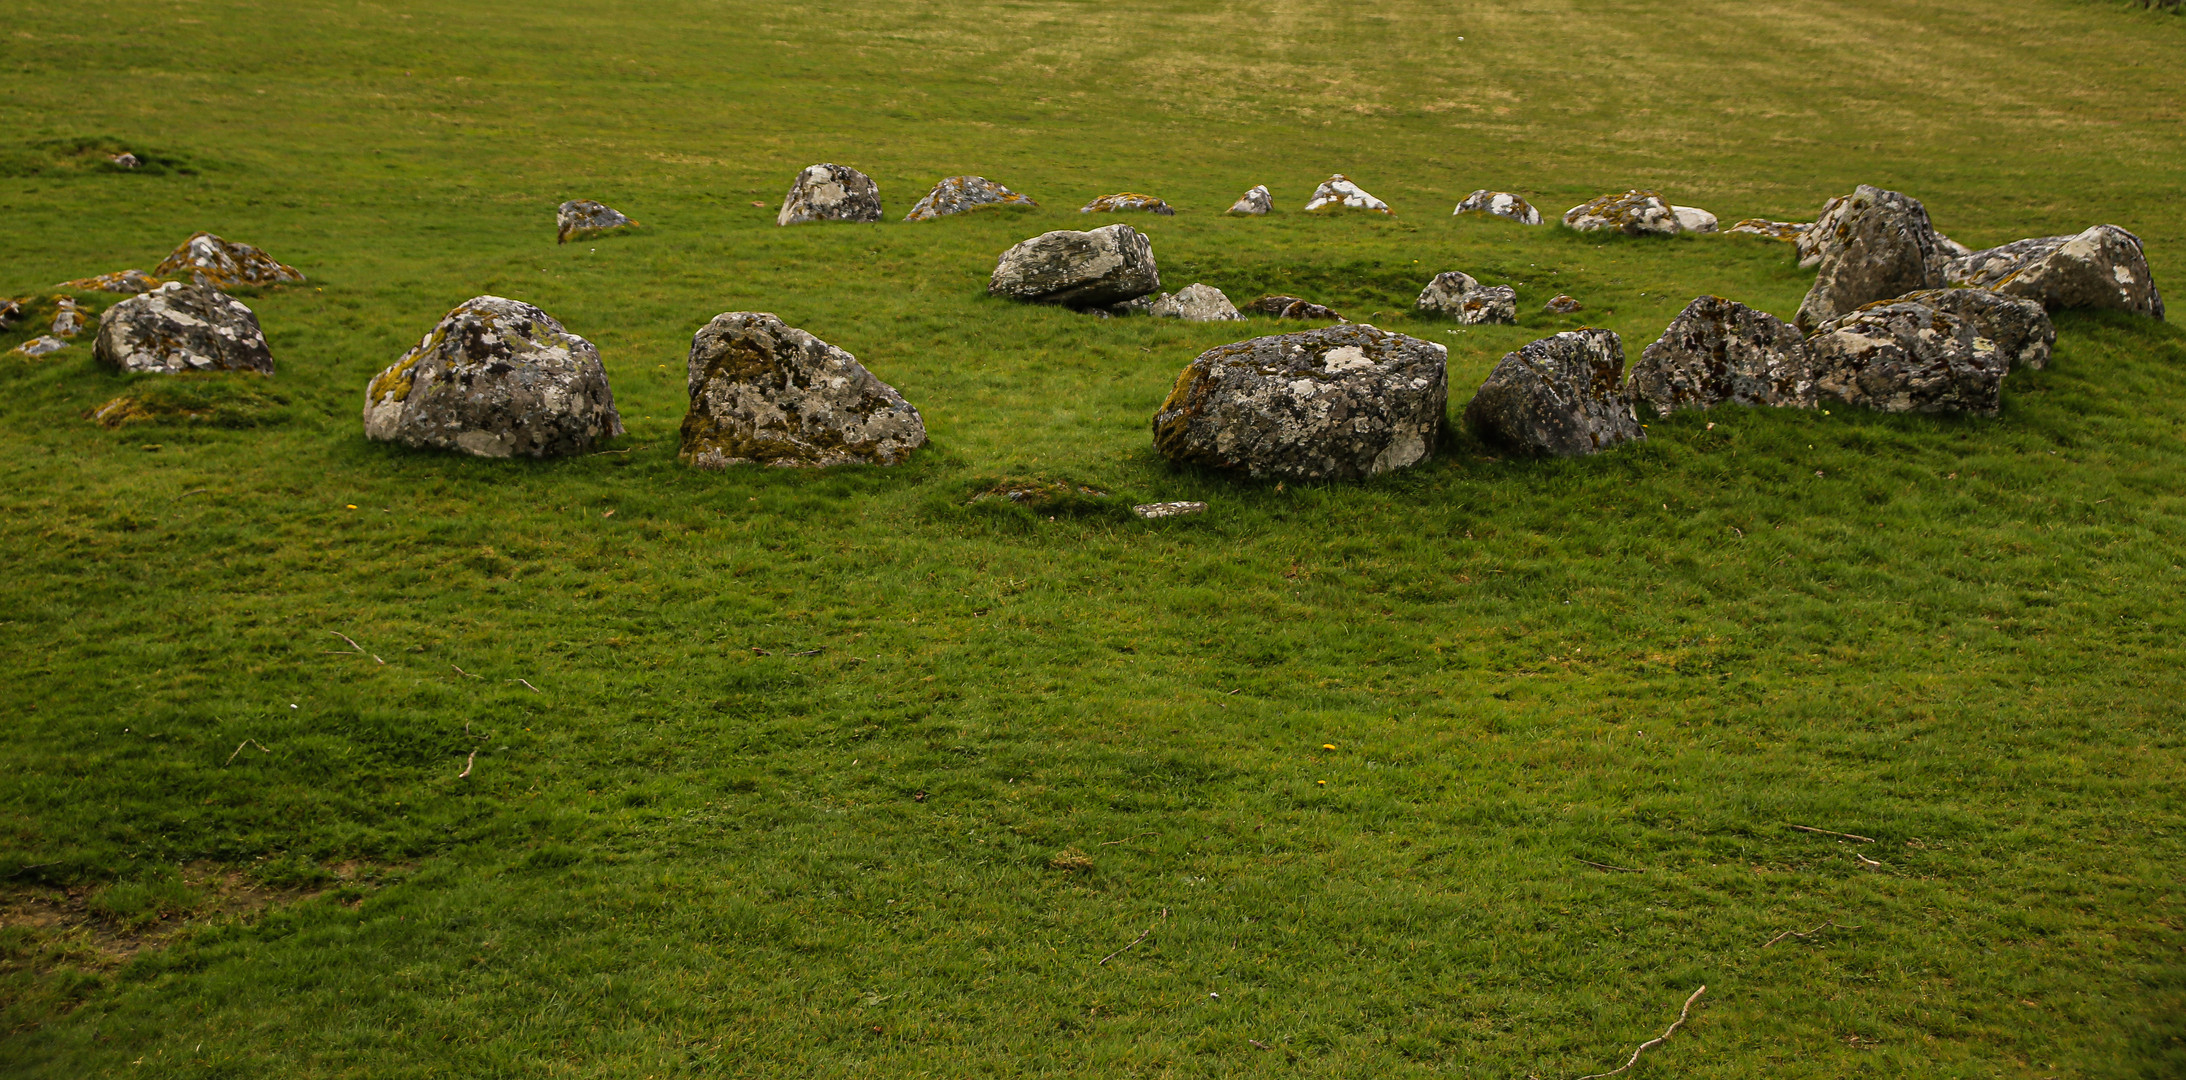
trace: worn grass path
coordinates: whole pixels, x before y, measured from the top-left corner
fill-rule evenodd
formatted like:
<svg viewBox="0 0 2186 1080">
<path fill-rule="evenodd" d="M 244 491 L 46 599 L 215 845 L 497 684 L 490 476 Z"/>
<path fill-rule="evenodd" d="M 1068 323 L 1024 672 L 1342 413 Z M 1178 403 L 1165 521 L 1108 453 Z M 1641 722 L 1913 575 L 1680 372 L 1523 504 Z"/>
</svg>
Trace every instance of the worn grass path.
<svg viewBox="0 0 2186 1080">
<path fill-rule="evenodd" d="M 1458 433 L 1430 465 L 1368 484 L 1274 488 L 1166 468 L 1146 427 L 1178 368 L 1238 331 L 1004 306 L 981 295 L 995 253 L 1109 191 L 1151 190 L 1185 212 L 1147 221 L 1167 284 L 1297 293 L 1451 347 L 1453 412 L 1505 350 L 1582 321 L 1619 330 L 1634 355 L 1691 296 L 1715 291 L 1788 316 L 1809 282 L 1782 246 L 1739 236 L 1638 244 L 1447 216 L 1474 187 L 1516 189 L 1553 213 L 1602 191 L 1648 185 L 1723 216 L 1799 219 L 1860 181 L 1908 190 L 1971 246 L 2116 222 L 2145 237 L 2159 283 L 2186 290 L 2186 21 L 2092 2 L 1218 4 L 1193 13 L 1134 3 L 449 5 L 171 0 L 111 9 L 25 2 L 0 36 L 0 296 L 154 261 L 198 228 L 264 246 L 312 280 L 252 295 L 280 366 L 208 420 L 99 429 L 82 412 L 146 384 L 99 372 L 84 347 L 0 368 L 0 1073 L 10 1076 L 1575 1076 L 1612 1069 L 1707 983 L 1691 1020 L 1631 1076 L 2167 1077 L 2186 1072 L 2180 632 L 2186 558 L 2186 333 L 2141 319 L 2068 313 L 2050 369 L 2012 374 L 1996 420 L 1729 410 L 1654 423 L 1647 444 L 1581 462 L 1508 461 Z M 555 462 L 485 462 L 367 445 L 356 421 L 363 383 L 461 299 L 489 291 L 537 302 L 601 347 L 631 431 L 612 454 Z M 727 309 L 766 309 L 852 351 L 923 409 L 935 443 L 900 469 L 692 474 L 672 461 L 689 334 Z M 797 167 L 854 163 L 880 180 L 890 223 L 776 230 L 773 209 Z M 1207 498 L 1207 517 L 1147 525 L 1099 501 L 1045 515 L 964 504 L 999 478 L 1075 479 L 1135 500 Z M 1518 287 L 1522 325 L 1460 331 L 1407 313 L 1420 284 L 1443 268 Z M 896 222 L 934 179 L 982 172 L 1042 200 L 1041 211 Z M 1304 219 L 1295 208 L 1333 170 L 1390 201 L 1395 220 Z M 636 234 L 556 247 L 552 206 L 597 197 L 646 223 Z M 1216 214 L 1255 182 L 1285 211 L 1260 222 Z M 125 175 L 73 151 L 113 145 L 154 163 Z M 1538 312 L 1560 290 L 1589 305 L 1580 317 Z"/>
</svg>

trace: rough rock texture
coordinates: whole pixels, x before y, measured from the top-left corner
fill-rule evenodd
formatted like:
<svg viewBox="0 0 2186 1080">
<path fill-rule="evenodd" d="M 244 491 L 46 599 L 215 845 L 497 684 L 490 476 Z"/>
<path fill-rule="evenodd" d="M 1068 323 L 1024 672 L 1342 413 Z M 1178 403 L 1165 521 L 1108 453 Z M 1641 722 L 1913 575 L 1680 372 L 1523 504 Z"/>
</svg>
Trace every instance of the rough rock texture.
<svg viewBox="0 0 2186 1080">
<path fill-rule="evenodd" d="M 1817 267 L 1829 251 L 1843 242 L 1847 235 L 1842 227 L 1845 216 L 1854 209 L 1854 201 L 1859 194 L 1857 190 L 1853 195 L 1839 196 L 1828 201 L 1814 222 L 1804 227 L 1803 233 L 1795 240 L 1801 268 Z M 1971 253 L 1964 246 L 1934 230 L 1930 221 L 1928 231 L 1938 256 L 1946 260 Z"/>
<path fill-rule="evenodd" d="M 1817 239 L 1823 249 L 1816 282 L 1803 300 L 1794 322 L 1808 333 L 1827 322 L 1864 305 L 1943 284 L 1943 264 L 1925 208 L 1917 199 L 1862 184 L 1843 204 L 1834 204 L 1815 227 L 1826 232 Z"/>
<path fill-rule="evenodd" d="M 1558 294 L 1544 304 L 1543 310 L 1555 314 L 1573 314 L 1583 310 L 1583 304 L 1567 294 Z"/>
<path fill-rule="evenodd" d="M 2066 308 L 2114 308 L 2162 319 L 2166 310 L 2149 270 L 2140 238 L 2116 225 L 2096 225 L 2076 235 L 2021 240 L 1954 259 L 1945 268 L 1950 284 L 1969 286 L 2034 300 L 2051 310 Z"/>
<path fill-rule="evenodd" d="M 1741 220 L 1725 231 L 1732 233 L 1751 234 L 1782 242 L 1797 243 L 1802 235 L 1811 227 L 1813 223 L 1778 222 L 1765 219 L 1750 218 Z"/>
<path fill-rule="evenodd" d="M 22 317 L 23 310 L 21 301 L 12 299 L 0 298 L 0 332 L 10 328 Z"/>
<path fill-rule="evenodd" d="M 730 464 L 753 463 L 786 467 L 820 467 L 850 464 L 896 465 L 926 443 L 926 431 L 918 411 L 893 388 L 872 375 L 853 355 L 767 313 L 729 312 L 718 315 L 695 334 L 688 364 L 689 408 L 682 425 L 679 460 L 700 468 L 718 469 Z"/>
<path fill-rule="evenodd" d="M 1682 231 L 1700 234 L 1716 233 L 1720 230 L 1717 215 L 1700 208 L 1673 205 L 1671 209 Z"/>
<path fill-rule="evenodd" d="M 1106 306 L 1081 310 L 1098 317 L 1121 317 L 1152 314 L 1154 305 L 1161 299 L 1167 298 L 1170 294 L 1162 293 L 1158 295 L 1144 295 Z"/>
<path fill-rule="evenodd" d="M 1208 504 L 1200 501 L 1175 501 L 1133 505 L 1132 510 L 1138 517 L 1151 520 L 1199 514 L 1207 510 Z"/>
<path fill-rule="evenodd" d="M 141 167 L 142 161 L 138 156 L 131 152 L 124 151 L 109 157 L 112 164 L 119 168 L 132 170 Z"/>
<path fill-rule="evenodd" d="M 1256 338 L 1207 350 L 1185 368 L 1152 424 L 1156 448 L 1170 460 L 1244 472 L 1253 478 L 1355 479 L 1418 464 L 1433 452 L 1446 404 L 1446 349 L 1440 345 L 1360 324 Z"/>
<path fill-rule="evenodd" d="M 228 242 L 213 234 L 200 232 L 192 236 L 153 269 L 152 275 L 163 278 L 187 278 L 199 285 L 208 285 L 217 289 L 305 281 L 300 271 L 280 263 L 259 249 L 247 244 Z"/>
<path fill-rule="evenodd" d="M 1888 412 L 1968 412 L 1993 415 L 1999 410 L 2001 383 L 2010 363 L 1990 339 L 1979 336 L 1973 322 L 1914 301 L 1893 300 L 1870 304 L 1824 324 L 1808 341 L 1813 353 L 1817 398 Z"/>
<path fill-rule="evenodd" d="M 572 200 L 561 204 L 557 211 L 557 242 L 561 243 L 609 232 L 621 228 L 636 227 L 639 223 L 612 208 L 593 200 Z"/>
<path fill-rule="evenodd" d="M 157 289 L 118 302 L 102 316 L 94 348 L 97 360 L 126 372 L 175 373 L 190 371 L 250 370 L 272 375 L 274 362 L 255 315 L 245 304 L 209 286 L 170 282 Z"/>
<path fill-rule="evenodd" d="M 1360 188 L 1341 173 L 1333 175 L 1319 185 L 1304 208 L 1307 213 L 1332 212 L 1348 209 L 1363 210 L 1387 215 L 1392 213 L 1386 203 Z"/>
<path fill-rule="evenodd" d="M 60 288 L 76 291 L 97 291 L 132 294 L 147 292 L 165 282 L 138 269 L 127 269 L 94 277 L 69 281 L 62 284 Z"/>
<path fill-rule="evenodd" d="M 491 295 L 473 298 L 450 311 L 419 344 L 369 382 L 363 416 L 366 437 L 408 446 L 456 450 L 482 457 L 555 456 L 587 452 L 601 438 L 624 432 L 597 349 L 535 306 Z"/>
<path fill-rule="evenodd" d="M 1973 254 L 1973 250 L 1941 233 L 1936 231 L 1934 238 L 1939 254 L 1947 260 L 1960 258 Z"/>
<path fill-rule="evenodd" d="M 1272 209 L 1272 198 L 1267 188 L 1263 185 L 1256 185 L 1241 196 L 1228 210 L 1229 214 L 1260 216 L 1270 213 Z"/>
<path fill-rule="evenodd" d="M 1465 421 L 1484 438 L 1523 452 L 1573 457 L 1593 453 L 1645 437 L 1625 389 L 1624 358 L 1619 337 L 1609 330 L 1585 328 L 1537 340 L 1506 356 L 1497 364 L 1465 410 Z"/>
<path fill-rule="evenodd" d="M 70 342 L 48 335 L 41 335 L 21 343 L 11 351 L 26 358 L 34 358 L 44 356 L 68 347 Z"/>
<path fill-rule="evenodd" d="M 1186 321 L 1243 321 L 1243 316 L 1221 290 L 1201 283 L 1195 283 L 1173 295 L 1165 296 L 1151 304 L 1150 313 L 1155 316 L 1177 318 Z"/>
<path fill-rule="evenodd" d="M 1346 322 L 1343 316 L 1328 307 L 1292 296 L 1278 294 L 1263 296 L 1249 303 L 1241 310 L 1247 313 L 1260 314 L 1281 318 Z"/>
<path fill-rule="evenodd" d="M 1950 288 L 1917 291 L 1896 299 L 1921 304 L 1971 322 L 1977 334 L 1995 344 L 2000 354 L 2012 365 L 2038 370 L 2045 367 L 2056 338 L 2056 330 L 2041 302 L 1976 288 Z"/>
<path fill-rule="evenodd" d="M 1808 408 L 1815 404 L 1811 352 L 1797 329 L 1772 315 L 1711 294 L 1697 298 L 1674 319 L 1659 339 L 1646 347 L 1632 368 L 1628 389 L 1632 398 L 1649 402 L 1662 416 L 1683 409 L 1706 409 L 1723 403 Z"/>
<path fill-rule="evenodd" d="M 1080 209 L 1080 213 L 1146 212 L 1173 217 L 1175 210 L 1158 197 L 1132 192 L 1125 192 L 1096 198 Z"/>
<path fill-rule="evenodd" d="M 1472 192 L 1453 209 L 1453 215 L 1472 213 L 1483 213 L 1505 218 L 1526 225 L 1538 226 L 1544 222 L 1538 209 L 1516 194 L 1481 189 Z"/>
<path fill-rule="evenodd" d="M 880 222 L 883 216 L 882 204 L 876 182 L 859 170 L 846 166 L 824 163 L 806 167 L 795 178 L 778 213 L 777 224 L 781 226 L 823 221 Z"/>
<path fill-rule="evenodd" d="M 919 200 L 905 217 L 904 221 L 924 221 L 989 206 L 1015 206 L 1034 208 L 1038 205 L 1030 198 L 982 177 L 974 176 L 954 176 L 942 180 L 925 196 Z"/>
<path fill-rule="evenodd" d="M 1058 229 L 1018 243 L 1001 255 L 990 279 L 988 294 L 1029 302 L 1057 304 L 1078 308 L 1104 307 L 1158 291 L 1160 281 L 1149 239 L 1128 225 L 1114 224 L 1083 232 Z"/>
<path fill-rule="evenodd" d="M 90 316 L 80 308 L 72 297 L 58 296 L 53 298 L 57 309 L 49 327 L 49 333 L 60 338 L 75 338 L 88 324 Z"/>
<path fill-rule="evenodd" d="M 1568 210 L 1562 219 L 1564 225 L 1582 232 L 1612 230 L 1635 236 L 1652 235 L 1673 236 L 1682 230 L 1677 217 L 1668 203 L 1656 192 L 1636 189 L 1620 194 L 1604 195 Z"/>
<path fill-rule="evenodd" d="M 1468 275 L 1458 271 L 1448 271 L 1437 274 L 1417 297 L 1416 306 L 1418 310 L 1451 317 L 1466 325 L 1515 322 L 1515 289 L 1510 286 L 1484 286 Z"/>
</svg>

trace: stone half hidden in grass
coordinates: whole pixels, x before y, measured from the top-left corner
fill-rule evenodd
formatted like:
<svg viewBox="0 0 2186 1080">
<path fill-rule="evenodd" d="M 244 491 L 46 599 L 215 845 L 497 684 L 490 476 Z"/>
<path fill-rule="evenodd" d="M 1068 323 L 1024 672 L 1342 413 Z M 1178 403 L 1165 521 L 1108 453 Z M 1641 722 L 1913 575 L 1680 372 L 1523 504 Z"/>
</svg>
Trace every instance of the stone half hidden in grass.
<svg viewBox="0 0 2186 1080">
<path fill-rule="evenodd" d="M 1029 197 L 1011 190 L 1000 184 L 979 176 L 954 176 L 943 179 L 906 214 L 905 221 L 925 221 L 987 207 L 1016 207 L 1028 209 L 1037 208 L 1037 203 Z"/>
<path fill-rule="evenodd" d="M 1806 231 L 1812 226 L 1812 222 L 1781 222 L 1758 218 L 1741 219 L 1725 231 L 1729 233 L 1754 235 L 1779 242 L 1797 243 Z"/>
<path fill-rule="evenodd" d="M 1226 212 L 1231 215 L 1252 216 L 1264 216 L 1272 212 L 1273 206 L 1271 194 L 1265 185 L 1256 185 L 1238 198 Z"/>
<path fill-rule="evenodd" d="M 1318 186 L 1304 208 L 1307 213 L 1331 213 L 1347 210 L 1357 210 L 1388 215 L 1393 214 L 1386 203 L 1361 188 L 1342 173 L 1332 175 Z"/>
<path fill-rule="evenodd" d="M 54 297 L 55 313 L 49 326 L 49 333 L 59 338 L 74 339 L 87 327 L 91 317 L 80 307 L 75 299 L 66 295 Z"/>
<path fill-rule="evenodd" d="M 1553 314 L 1574 314 L 1583 310 L 1584 306 L 1579 300 L 1567 294 L 1559 293 L 1545 302 L 1542 311 Z"/>
<path fill-rule="evenodd" d="M 2112 224 L 2094 226 L 2076 235 L 2026 239 L 1951 259 L 1944 268 L 1949 284 L 1982 288 L 2039 302 L 2047 309 L 2079 308 L 2118 309 L 2163 320 L 2165 308 L 2146 261 L 2143 245 L 2136 235 Z"/>
<path fill-rule="evenodd" d="M 1461 271 L 1446 271 L 1436 275 L 1420 293 L 1415 305 L 1418 311 L 1456 319 L 1462 325 L 1515 324 L 1516 292 L 1512 286 L 1485 286 Z"/>
<path fill-rule="evenodd" d="M 300 271 L 279 262 L 263 251 L 249 244 L 230 242 L 210 233 L 200 232 L 189 238 L 154 268 L 152 276 L 168 279 L 186 279 L 218 289 L 279 284 L 305 281 L 305 276 Z"/>
<path fill-rule="evenodd" d="M 1056 230 L 1020 242 L 1000 255 L 988 288 L 989 295 L 1036 303 L 1055 304 L 1078 309 L 1101 308 L 1155 293 L 1161 285 L 1149 239 L 1126 224 L 1113 224 L 1087 231 Z"/>
<path fill-rule="evenodd" d="M 1345 480 L 1369 477 L 1418 464 L 1431 456 L 1441 430 L 1447 392 L 1445 346 L 1357 323 L 1225 344 L 1203 353 L 1184 369 L 1151 426 L 1157 450 L 1172 461 L 1238 472 L 1255 479 Z"/>
<path fill-rule="evenodd" d="M 1150 304 L 1148 313 L 1157 317 L 1174 318 L 1189 322 L 1230 321 L 1243 321 L 1243 316 L 1222 291 L 1206 284 L 1196 282 L 1175 294 L 1165 294 Z"/>
<path fill-rule="evenodd" d="M 1305 320 L 1323 320 L 1341 323 L 1348 321 L 1332 308 L 1284 293 L 1261 296 L 1240 309 L 1245 313 L 1266 315 L 1278 318 Z"/>
<path fill-rule="evenodd" d="M 1625 365 L 1620 338 L 1608 329 L 1584 328 L 1534 341 L 1501 359 L 1463 412 L 1466 421 L 1484 440 L 1526 453 L 1565 457 L 1591 454 L 1645 437 L 1625 388 Z"/>
<path fill-rule="evenodd" d="M 624 433 L 597 349 L 540 309 L 528 303 L 489 295 L 472 298 L 452 310 L 413 348 L 369 382 L 363 412 L 365 435 L 373 440 L 495 458 L 564 456 L 588 452 L 600 439 Z"/>
<path fill-rule="evenodd" d="M 851 167 L 826 163 L 806 167 L 798 174 L 784 200 L 776 224 L 782 226 L 825 221 L 878 222 L 882 220 L 883 210 L 877 184 L 867 175 Z"/>
<path fill-rule="evenodd" d="M 566 243 L 572 240 L 609 233 L 619 230 L 639 227 L 639 223 L 614 209 L 594 200 L 582 199 L 563 202 L 557 209 L 557 243 Z"/>
<path fill-rule="evenodd" d="M 1719 220 L 1715 214 L 1700 208 L 1685 206 L 1673 205 L 1671 209 L 1678 222 L 1681 232 L 1697 234 L 1713 234 L 1719 232 Z"/>
<path fill-rule="evenodd" d="M 1852 195 L 1827 207 L 1801 243 L 1821 252 L 1816 281 L 1804 298 L 1793 322 L 1804 331 L 1812 333 L 1821 325 L 1868 304 L 1943 285 L 1945 263 L 1925 207 L 1916 198 L 1862 184 Z"/>
<path fill-rule="evenodd" d="M 1080 209 L 1081 213 L 1147 212 L 1165 216 L 1174 216 L 1175 209 L 1158 197 L 1132 192 L 1124 192 L 1096 198 Z"/>
<path fill-rule="evenodd" d="M 162 280 L 137 269 L 127 269 L 106 274 L 64 282 L 58 288 L 81 292 L 104 292 L 134 294 L 147 292 L 163 284 Z"/>
<path fill-rule="evenodd" d="M 1994 416 L 2000 409 L 2000 388 L 2010 362 L 1992 339 L 1981 336 L 1976 322 L 1904 297 L 1870 304 L 1822 325 L 1808 341 L 1814 357 L 1816 397 L 1884 412 L 1903 413 L 1966 412 Z"/>
<path fill-rule="evenodd" d="M 921 415 L 896 389 L 871 374 L 853 355 L 765 312 L 729 312 L 718 315 L 695 334 L 688 362 L 689 407 L 682 424 L 679 460 L 705 470 L 746 463 L 805 468 L 855 464 L 894 465 L 905 462 L 928 439 Z"/>
<path fill-rule="evenodd" d="M 1565 226 L 1581 232 L 1615 231 L 1634 236 L 1674 236 L 1683 230 L 1673 208 L 1657 193 L 1649 190 L 1633 189 L 1620 194 L 1606 194 L 1572 208 L 1563 215 L 1562 221 Z"/>
<path fill-rule="evenodd" d="M 152 291 L 119 301 L 103 315 L 94 350 L 97 360 L 124 372 L 165 373 L 247 370 L 269 375 L 274 371 L 273 359 L 255 314 L 246 304 L 210 286 L 171 281 Z"/>
<path fill-rule="evenodd" d="M 41 335 L 24 341 L 9 351 L 25 359 L 34 359 L 44 357 L 68 348 L 70 343 L 63 339 L 49 335 Z"/>
<path fill-rule="evenodd" d="M 1453 209 L 1453 216 L 1477 213 L 1499 217 L 1525 225 L 1538 226 L 1544 222 L 1539 210 L 1522 197 L 1512 193 L 1483 189 L 1472 192 Z"/>
<path fill-rule="evenodd" d="M 1797 329 L 1770 314 L 1718 296 L 1708 295 L 1693 300 L 1670 324 L 1658 340 L 1647 346 L 1631 371 L 1628 389 L 1631 398 L 1648 402 L 1660 416 L 1684 409 L 1707 409 L 1722 404 L 1809 408 L 1815 403 L 1811 351 Z"/>
</svg>

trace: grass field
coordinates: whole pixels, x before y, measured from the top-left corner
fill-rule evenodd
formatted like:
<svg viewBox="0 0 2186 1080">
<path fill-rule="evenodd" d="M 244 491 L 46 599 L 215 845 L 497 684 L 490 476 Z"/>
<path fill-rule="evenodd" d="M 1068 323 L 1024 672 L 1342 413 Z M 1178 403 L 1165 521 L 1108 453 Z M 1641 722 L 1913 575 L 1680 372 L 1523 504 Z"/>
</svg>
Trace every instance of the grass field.
<svg viewBox="0 0 2186 1080">
<path fill-rule="evenodd" d="M 1735 235 L 1644 243 L 1448 216 L 1474 187 L 1518 190 L 1552 214 L 1601 192 L 1645 185 L 1722 216 L 1801 220 L 1860 181 L 1908 191 L 1972 247 L 2114 222 L 2143 236 L 2159 285 L 2186 291 L 2186 19 L 2082 0 L 1235 3 L 539 4 L 185 0 L 103 7 L 18 0 L 0 38 L 0 297 L 157 260 L 196 229 L 263 246 L 311 280 L 248 294 L 280 365 L 276 377 L 163 383 L 102 372 L 85 342 L 41 361 L 0 356 L 0 1073 L 10 1077 L 1577 1076 L 1614 1069 L 1706 983 L 1690 1021 L 1628 1076 L 2172 1077 L 2186 1075 L 2185 712 L 2186 332 L 2135 317 L 2064 312 L 2052 366 L 2011 375 L 1999 419 L 1726 409 L 1654 422 L 1645 444 L 1574 462 L 1509 460 L 1457 431 L 1428 465 L 1361 485 L 1261 485 L 1169 468 L 1151 449 L 1149 418 L 1190 358 L 1246 331 L 1004 305 L 982 294 L 995 254 L 1113 190 L 1152 191 L 1184 212 L 1146 220 L 1167 286 L 1291 292 L 1450 347 L 1453 416 L 1502 353 L 1559 328 L 1610 326 L 1633 357 L 1693 295 L 1718 292 L 1788 317 L 1811 280 L 1782 245 Z M 539 463 L 402 452 L 361 438 L 362 387 L 458 301 L 485 292 L 536 302 L 601 348 L 630 432 L 607 454 Z M 904 468 L 694 473 L 673 461 L 689 335 L 721 310 L 767 310 L 852 352 L 923 410 L 933 442 Z M 852 163 L 880 181 L 887 224 L 776 229 L 773 212 L 798 167 Z M 1420 284 L 1445 268 L 1518 287 L 1521 325 L 1461 330 L 1408 313 Z M 934 180 L 965 171 L 1004 181 L 1043 208 L 900 223 Z M 553 206 L 598 197 L 645 223 L 637 233 L 556 246 Z M 1392 203 L 1395 219 L 1306 218 L 1297 207 L 1334 170 Z M 1010 479 L 1071 480 L 1115 493 L 1038 512 L 967 500 Z M 100 427 L 83 414 L 123 395 L 210 415 Z M 1122 503 L 1204 498 L 1204 518 L 1140 523 Z M 1272 187 L 1280 212 L 1261 221 L 1218 214 L 1254 182 Z M 135 174 L 100 166 L 106 148 L 147 157 Z M 1541 314 L 1556 291 L 1589 310 Z"/>
</svg>

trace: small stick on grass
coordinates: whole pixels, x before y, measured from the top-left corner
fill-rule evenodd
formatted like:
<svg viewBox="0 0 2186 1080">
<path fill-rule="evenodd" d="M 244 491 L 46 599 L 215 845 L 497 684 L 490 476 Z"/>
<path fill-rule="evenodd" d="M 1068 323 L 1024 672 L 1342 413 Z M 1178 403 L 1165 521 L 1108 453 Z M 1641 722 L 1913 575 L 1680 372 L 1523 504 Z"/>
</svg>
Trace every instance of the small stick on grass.
<svg viewBox="0 0 2186 1080">
<path fill-rule="evenodd" d="M 1868 843 L 1876 842 L 1874 838 L 1853 834 L 1823 829 L 1807 826 L 1787 823 L 1790 828 L 1809 833 L 1838 837 Z"/>
<path fill-rule="evenodd" d="M 1157 924 L 1152 924 L 1136 938 L 1126 945 L 1105 957 L 1096 966 L 1103 966 L 1110 960 L 1130 949 L 1145 939 L 1159 922 L 1157 918 Z M 1166 919 L 1168 911 L 1165 907 L 1160 914 L 1160 919 Z"/>
<path fill-rule="evenodd" d="M 384 665 L 385 661 L 375 655 L 368 652 L 346 635 L 339 632 L 328 630 L 335 636 L 340 637 L 351 646 L 351 651 L 357 654 L 370 656 L 378 663 Z M 324 653 L 338 655 L 347 654 L 342 651 L 337 650 Z"/>
<path fill-rule="evenodd" d="M 456 779 L 462 779 L 466 778 L 470 775 L 478 750 L 474 749 L 468 755 L 465 768 Z"/>
<path fill-rule="evenodd" d="M 1625 1065 L 1609 1072 L 1594 1074 L 1578 1078 L 1578 1080 L 1595 1080 L 1624 1073 L 1633 1066 L 1645 1050 L 1667 1041 L 1686 1020 L 1693 1005 L 1707 989 L 1704 983 L 1688 997 L 1677 1020 L 1672 1023 L 1661 1036 L 1642 1044 L 1635 1049 Z"/>
<path fill-rule="evenodd" d="M 243 741 L 223 764 L 223 769 L 232 762 L 246 746 L 257 745 L 262 752 L 270 754 L 270 750 L 254 739 L 247 739 Z"/>
<path fill-rule="evenodd" d="M 542 692 L 535 686 L 526 680 L 521 678 L 510 680 L 519 683 L 536 693 Z"/>
<path fill-rule="evenodd" d="M 1147 832 L 1113 841 L 1103 842 L 1096 846 L 1110 846 L 1149 836 L 1155 836 L 1160 834 L 1153 832 Z"/>
<path fill-rule="evenodd" d="M 1767 948 L 1789 937 L 1804 938 L 1817 934 L 1829 928 L 1848 929 L 1860 929 L 1865 924 L 1837 924 L 1830 920 L 1808 931 L 1802 932 L 1794 930 L 1788 930 L 1767 941 L 1761 948 Z"/>
<path fill-rule="evenodd" d="M 1606 870 L 1633 873 L 1645 873 L 1642 869 L 1629 868 L 1596 862 L 1578 857 L 1577 861 L 1586 865 Z"/>
<path fill-rule="evenodd" d="M 451 667 L 458 675 L 466 677 L 483 680 L 482 676 L 476 675 L 465 671 L 458 666 L 451 663 Z"/>
<path fill-rule="evenodd" d="M 641 444 L 641 445 L 615 450 L 594 452 L 591 456 L 600 456 L 616 454 L 628 454 L 638 450 L 649 448 L 650 444 Z"/>
</svg>

